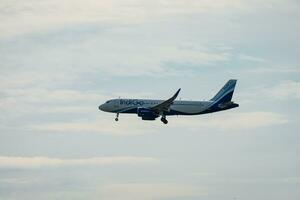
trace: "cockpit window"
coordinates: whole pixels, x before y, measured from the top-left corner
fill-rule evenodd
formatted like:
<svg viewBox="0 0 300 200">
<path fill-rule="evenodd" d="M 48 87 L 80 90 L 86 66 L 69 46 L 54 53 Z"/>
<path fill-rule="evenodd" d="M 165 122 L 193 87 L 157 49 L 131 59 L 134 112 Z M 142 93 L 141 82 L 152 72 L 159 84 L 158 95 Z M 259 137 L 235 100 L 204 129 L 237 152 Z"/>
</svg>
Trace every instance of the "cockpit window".
<svg viewBox="0 0 300 200">
<path fill-rule="evenodd" d="M 110 103 L 111 101 L 110 100 L 105 103 Z"/>
</svg>

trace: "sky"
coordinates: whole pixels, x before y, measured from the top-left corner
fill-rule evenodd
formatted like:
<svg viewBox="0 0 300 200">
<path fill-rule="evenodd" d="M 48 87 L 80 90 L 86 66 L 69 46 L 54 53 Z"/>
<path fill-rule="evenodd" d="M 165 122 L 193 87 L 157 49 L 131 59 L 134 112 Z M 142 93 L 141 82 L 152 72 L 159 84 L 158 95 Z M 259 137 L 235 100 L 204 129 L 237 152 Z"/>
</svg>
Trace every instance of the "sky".
<svg viewBox="0 0 300 200">
<path fill-rule="evenodd" d="M 300 199 L 300 174 L 300 134 L 300 103 L 300 37 L 300 2 L 296 0 L 144 0 L 1 0 L 0 6 L 0 200 L 96 199 L 111 200 L 231 200 Z M 120 115 L 119 122 L 114 121 L 115 115 L 99 111 L 98 106 L 110 98 L 141 98 L 166 99 L 173 95 L 178 88 L 182 89 L 178 98 L 188 100 L 209 100 L 231 77 L 238 80 L 233 100 L 240 104 L 239 108 L 207 115 L 168 117 L 169 125 L 164 125 L 158 120 L 153 122 L 143 121 L 135 115 Z"/>
</svg>

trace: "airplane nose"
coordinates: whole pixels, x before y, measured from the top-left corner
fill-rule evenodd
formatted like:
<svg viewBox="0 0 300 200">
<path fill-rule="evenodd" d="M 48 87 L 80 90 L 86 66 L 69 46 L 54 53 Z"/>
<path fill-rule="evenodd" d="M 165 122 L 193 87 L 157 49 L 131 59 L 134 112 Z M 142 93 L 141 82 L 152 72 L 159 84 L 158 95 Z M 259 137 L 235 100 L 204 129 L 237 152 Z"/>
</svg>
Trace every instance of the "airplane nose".
<svg viewBox="0 0 300 200">
<path fill-rule="evenodd" d="M 99 108 L 99 110 L 103 110 L 103 105 L 101 105 L 97 108 Z"/>
</svg>

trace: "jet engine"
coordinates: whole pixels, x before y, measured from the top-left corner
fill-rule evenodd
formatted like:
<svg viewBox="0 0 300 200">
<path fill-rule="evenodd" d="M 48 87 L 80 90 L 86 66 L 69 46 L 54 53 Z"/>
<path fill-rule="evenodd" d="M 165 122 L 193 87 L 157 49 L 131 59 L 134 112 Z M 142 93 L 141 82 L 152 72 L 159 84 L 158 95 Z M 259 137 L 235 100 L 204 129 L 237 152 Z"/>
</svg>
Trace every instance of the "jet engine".
<svg viewBox="0 0 300 200">
<path fill-rule="evenodd" d="M 141 120 L 155 120 L 158 116 L 159 118 L 159 115 L 153 111 L 147 108 L 145 108 L 139 107 L 141 108 L 137 108 L 137 115 L 143 119 Z"/>
</svg>

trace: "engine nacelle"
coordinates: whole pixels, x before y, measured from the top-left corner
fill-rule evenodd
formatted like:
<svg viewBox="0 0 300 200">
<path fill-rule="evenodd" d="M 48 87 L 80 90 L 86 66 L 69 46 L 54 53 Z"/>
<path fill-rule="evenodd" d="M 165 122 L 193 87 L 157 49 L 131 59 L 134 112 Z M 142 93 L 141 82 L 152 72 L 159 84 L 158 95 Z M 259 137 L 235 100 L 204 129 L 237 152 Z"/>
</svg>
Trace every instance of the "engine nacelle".
<svg viewBox="0 0 300 200">
<path fill-rule="evenodd" d="M 137 115 L 143 119 L 141 120 L 154 120 L 158 117 L 160 116 L 151 110 L 146 108 L 139 107 L 141 108 L 137 108 Z"/>
</svg>

